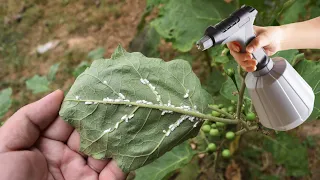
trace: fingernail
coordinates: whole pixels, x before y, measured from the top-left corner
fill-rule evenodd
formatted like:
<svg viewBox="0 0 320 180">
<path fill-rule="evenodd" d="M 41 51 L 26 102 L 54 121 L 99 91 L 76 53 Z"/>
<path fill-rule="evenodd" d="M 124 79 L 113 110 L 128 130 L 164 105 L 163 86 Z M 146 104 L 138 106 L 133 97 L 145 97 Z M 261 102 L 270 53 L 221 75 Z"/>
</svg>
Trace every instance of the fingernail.
<svg viewBox="0 0 320 180">
<path fill-rule="evenodd" d="M 256 71 L 257 67 L 255 65 L 254 67 L 254 71 Z"/>
<path fill-rule="evenodd" d="M 254 52 L 253 51 L 253 47 L 247 47 L 247 51 L 250 53 Z"/>
</svg>

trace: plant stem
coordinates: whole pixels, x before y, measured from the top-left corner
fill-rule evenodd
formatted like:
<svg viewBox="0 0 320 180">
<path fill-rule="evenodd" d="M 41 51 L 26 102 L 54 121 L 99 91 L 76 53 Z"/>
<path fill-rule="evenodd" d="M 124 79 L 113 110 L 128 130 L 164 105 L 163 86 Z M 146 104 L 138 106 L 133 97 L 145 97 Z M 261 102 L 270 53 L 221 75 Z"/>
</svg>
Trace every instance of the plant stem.
<svg viewBox="0 0 320 180">
<path fill-rule="evenodd" d="M 250 129 L 248 130 L 244 129 L 240 130 L 235 133 L 237 135 L 241 135 L 246 132 L 249 131 L 255 130 L 258 129 L 258 126 L 253 126 L 248 128 Z"/>
<path fill-rule="evenodd" d="M 241 68 L 239 71 L 239 74 L 242 78 L 240 91 L 239 92 L 237 107 L 236 118 L 239 122 L 243 124 L 246 130 L 249 130 L 249 128 L 246 122 L 241 119 L 241 113 L 243 102 L 244 95 L 246 84 L 245 86 L 245 82 L 244 79 L 247 74 L 246 72 L 242 77 L 241 75 Z"/>
<path fill-rule="evenodd" d="M 214 110 L 215 111 L 216 111 L 227 116 L 228 118 L 233 119 L 234 119 L 234 116 L 230 114 L 227 112 L 221 110 L 221 109 L 213 107 L 212 105 L 208 105 L 209 108 Z"/>
<path fill-rule="evenodd" d="M 185 110 L 177 107 L 173 107 L 165 106 L 157 104 L 147 104 L 132 102 L 126 102 L 122 101 L 118 102 L 113 102 L 98 100 L 85 100 L 69 99 L 65 99 L 64 101 L 83 102 L 83 103 L 87 102 L 91 102 L 93 103 L 92 105 L 100 104 L 104 104 L 123 105 L 129 105 L 141 107 L 145 108 L 156 109 L 160 111 L 165 110 L 174 112 L 186 115 L 197 117 L 201 119 L 204 119 L 215 122 L 221 122 L 229 124 L 236 124 L 239 122 L 238 121 L 234 119 L 230 119 L 214 117 L 210 115 L 206 115 L 199 112 L 190 110 L 188 111 Z"/>
<path fill-rule="evenodd" d="M 202 130 L 200 130 L 200 134 L 207 144 L 208 145 L 210 143 L 207 138 L 205 134 Z"/>
</svg>

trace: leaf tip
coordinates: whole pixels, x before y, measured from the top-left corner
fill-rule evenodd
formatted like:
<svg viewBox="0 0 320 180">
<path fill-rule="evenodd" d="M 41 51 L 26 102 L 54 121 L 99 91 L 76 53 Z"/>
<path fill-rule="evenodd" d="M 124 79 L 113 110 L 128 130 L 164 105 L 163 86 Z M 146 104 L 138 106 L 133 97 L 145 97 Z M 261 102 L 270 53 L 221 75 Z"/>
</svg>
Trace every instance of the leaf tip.
<svg viewBox="0 0 320 180">
<path fill-rule="evenodd" d="M 123 47 L 119 44 L 111 56 L 111 59 L 117 59 L 117 58 L 122 56 L 125 55 L 126 51 Z"/>
</svg>

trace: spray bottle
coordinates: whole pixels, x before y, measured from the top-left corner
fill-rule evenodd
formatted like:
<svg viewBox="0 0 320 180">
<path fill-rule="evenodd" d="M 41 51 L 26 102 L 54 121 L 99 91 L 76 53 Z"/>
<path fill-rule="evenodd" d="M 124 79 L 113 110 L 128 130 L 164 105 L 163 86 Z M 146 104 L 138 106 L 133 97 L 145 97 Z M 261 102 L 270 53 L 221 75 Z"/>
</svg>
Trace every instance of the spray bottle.
<svg viewBox="0 0 320 180">
<path fill-rule="evenodd" d="M 257 63 L 257 67 L 256 72 L 248 73 L 245 79 L 245 83 L 254 106 L 259 118 L 260 123 L 265 127 L 280 131 L 286 131 L 294 128 L 300 125 L 309 117 L 312 112 L 314 104 L 315 96 L 310 86 L 305 81 L 285 59 L 281 57 L 276 57 L 272 58 L 268 57 L 262 48 L 257 50 L 252 54 Z M 246 52 L 246 46 L 256 37 L 253 28 L 253 24 L 258 11 L 252 7 L 243 5 L 241 8 L 234 12 L 227 18 L 213 26 L 210 26 L 206 29 L 205 34 L 197 43 L 198 49 L 205 50 L 215 45 L 229 43 L 227 42 L 237 41 L 240 45 L 241 52 Z"/>
</svg>

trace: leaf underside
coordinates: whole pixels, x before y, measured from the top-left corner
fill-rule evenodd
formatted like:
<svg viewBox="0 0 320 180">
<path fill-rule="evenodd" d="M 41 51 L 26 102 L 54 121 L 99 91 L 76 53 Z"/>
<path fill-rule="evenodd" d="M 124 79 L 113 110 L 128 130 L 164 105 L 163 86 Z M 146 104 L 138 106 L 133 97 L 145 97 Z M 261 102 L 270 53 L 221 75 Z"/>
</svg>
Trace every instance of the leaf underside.
<svg viewBox="0 0 320 180">
<path fill-rule="evenodd" d="M 175 60 L 167 62 L 157 58 L 148 58 L 139 53 L 129 53 L 119 46 L 109 60 L 100 59 L 93 62 L 90 68 L 86 69 L 77 79 L 66 96 L 59 114 L 66 121 L 76 128 L 80 134 L 81 140 L 80 150 L 84 153 L 98 159 L 111 158 L 115 159 L 118 165 L 125 173 L 136 169 L 153 161 L 185 140 L 195 136 L 198 132 L 202 121 L 197 115 L 210 112 L 206 105 L 212 103 L 212 98 L 201 86 L 199 80 L 193 72 L 188 62 L 183 60 Z"/>
</svg>

